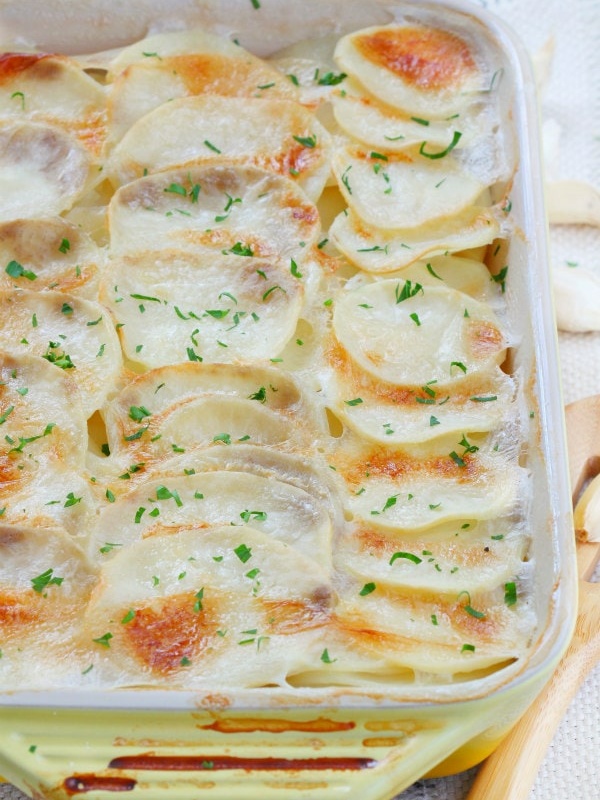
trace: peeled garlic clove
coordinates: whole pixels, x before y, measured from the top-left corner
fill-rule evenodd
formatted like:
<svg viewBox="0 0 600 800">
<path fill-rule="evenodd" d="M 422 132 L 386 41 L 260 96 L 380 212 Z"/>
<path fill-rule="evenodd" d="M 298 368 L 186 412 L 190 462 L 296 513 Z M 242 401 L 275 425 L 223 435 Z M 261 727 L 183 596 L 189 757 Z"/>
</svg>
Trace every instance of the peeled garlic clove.
<svg viewBox="0 0 600 800">
<path fill-rule="evenodd" d="M 600 227 L 600 192 L 592 185 L 583 181 L 569 180 L 562 180 L 546 184 L 546 201 L 549 220 L 551 224 L 586 224 Z"/>
<path fill-rule="evenodd" d="M 600 542 L 600 473 L 590 483 L 585 490 L 575 508 L 574 515 L 574 523 L 576 536 L 579 541 Z"/>
<path fill-rule="evenodd" d="M 557 328 L 562 331 L 579 332 L 600 330 L 600 278 L 592 271 L 579 267 L 575 268 L 571 267 L 553 266 L 552 271 L 552 279 L 555 301 Z"/>
</svg>

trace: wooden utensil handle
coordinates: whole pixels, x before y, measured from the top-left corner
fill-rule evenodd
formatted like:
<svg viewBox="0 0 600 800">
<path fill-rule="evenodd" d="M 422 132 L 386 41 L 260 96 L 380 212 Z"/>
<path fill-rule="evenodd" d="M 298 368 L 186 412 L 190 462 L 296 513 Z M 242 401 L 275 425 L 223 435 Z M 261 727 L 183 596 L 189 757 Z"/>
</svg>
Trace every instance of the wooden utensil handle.
<svg viewBox="0 0 600 800">
<path fill-rule="evenodd" d="M 482 765 L 467 800 L 524 800 L 528 797 L 547 749 L 570 703 L 586 676 L 600 659 L 600 631 L 597 622 L 597 609 L 600 602 L 600 584 L 589 584 L 582 582 L 580 586 L 580 609 L 575 634 L 557 670 L 547 685 L 507 737 Z"/>
</svg>

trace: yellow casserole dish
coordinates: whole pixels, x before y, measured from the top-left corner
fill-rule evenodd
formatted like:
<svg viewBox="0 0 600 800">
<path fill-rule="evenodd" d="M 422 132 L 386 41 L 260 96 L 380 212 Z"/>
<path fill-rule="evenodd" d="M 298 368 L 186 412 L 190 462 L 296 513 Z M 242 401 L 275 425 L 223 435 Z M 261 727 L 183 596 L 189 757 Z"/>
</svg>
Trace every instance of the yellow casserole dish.
<svg viewBox="0 0 600 800">
<path fill-rule="evenodd" d="M 247 684 L 233 685 L 222 674 L 228 669 L 225 661 L 219 662 L 210 679 L 204 680 L 201 670 L 186 684 L 186 679 L 139 679 L 140 686 L 125 668 L 126 677 L 114 679 L 114 687 L 102 677 L 97 683 L 81 681 L 71 689 L 68 677 L 58 681 L 59 687 L 34 685 L 38 669 L 44 671 L 47 665 L 22 662 L 22 687 L 9 670 L 5 691 L 0 695 L 0 768 L 5 777 L 35 797 L 61 798 L 90 793 L 93 797 L 106 798 L 122 790 L 150 798 L 170 794 L 187 797 L 203 789 L 214 797 L 363 797 L 365 800 L 386 800 L 424 775 L 443 775 L 470 767 L 488 755 L 543 686 L 568 642 L 575 608 L 574 560 L 563 426 L 553 321 L 546 266 L 546 231 L 532 74 L 519 45 L 502 24 L 482 12 L 458 4 L 398 4 L 378 1 L 377 3 L 303 3 L 301 5 L 274 1 L 185 4 L 166 13 L 143 4 L 105 16 L 99 4 L 59 5 L 46 4 L 43 16 L 32 25 L 25 3 L 17 10 L 8 5 L 0 6 L 0 19 L 8 29 L 4 40 L 13 49 L 30 36 L 30 43 L 46 50 L 76 53 L 105 50 L 139 40 L 151 30 L 202 28 L 234 40 L 262 59 L 269 59 L 269 69 L 278 69 L 286 78 L 313 48 L 317 53 L 330 36 L 346 42 L 346 50 L 339 45 L 337 64 L 350 72 L 354 68 L 362 81 L 362 89 L 335 90 L 323 102 L 331 101 L 336 112 L 335 123 L 322 108 L 318 142 L 327 140 L 328 125 L 334 142 L 350 128 L 364 150 L 367 145 L 368 176 L 354 184 L 365 155 L 356 155 L 357 141 L 346 142 L 331 158 L 338 188 L 328 189 L 330 200 L 319 205 L 324 225 L 346 203 L 365 223 L 364 230 L 391 231 L 390 214 L 399 213 L 396 206 L 389 210 L 386 197 L 374 204 L 369 193 L 361 206 L 356 189 L 389 174 L 382 188 L 394 181 L 392 163 L 401 165 L 393 140 L 399 137 L 385 135 L 384 147 L 378 149 L 368 138 L 374 134 L 370 119 L 346 110 L 352 102 L 360 104 L 366 97 L 377 98 L 385 107 L 397 102 L 392 95 L 395 83 L 381 87 L 358 57 L 362 55 L 351 34 L 359 30 L 385 37 L 382 33 L 395 25 L 422 26 L 445 32 L 441 36 L 454 42 L 457 31 L 473 43 L 486 64 L 488 82 L 479 92 L 497 94 L 499 128 L 491 132 L 503 138 L 502 157 L 510 166 L 502 181 L 490 167 L 486 150 L 481 161 L 468 162 L 471 172 L 458 170 L 458 180 L 444 203 L 453 203 L 466 191 L 463 205 L 452 210 L 457 214 L 470 202 L 470 194 L 481 192 L 490 182 L 468 182 L 475 175 L 494 175 L 489 206 L 499 206 L 502 214 L 492 242 L 458 248 L 463 257 L 478 255 L 489 272 L 489 282 L 503 296 L 500 315 L 509 346 L 501 351 L 503 373 L 516 380 L 519 390 L 517 405 L 520 424 L 502 428 L 504 437 L 491 441 L 490 458 L 516 429 L 520 436 L 516 447 L 511 443 L 511 463 L 522 477 L 519 480 L 519 511 L 527 543 L 522 562 L 527 576 L 527 609 L 536 626 L 529 629 L 525 648 L 488 662 L 482 661 L 475 670 L 453 668 L 451 679 L 444 678 L 443 665 L 427 670 L 427 656 L 414 659 L 396 673 L 387 668 L 392 657 L 378 641 L 375 672 L 362 672 L 366 637 L 362 622 L 353 628 L 350 621 L 360 616 L 350 602 L 342 628 L 353 631 L 346 650 L 350 659 L 355 648 L 359 654 L 357 666 L 345 671 L 335 657 L 338 651 L 322 639 L 308 640 L 307 653 L 317 652 L 316 667 L 311 669 L 297 656 L 302 668 L 294 666 L 286 680 L 278 682 L 259 662 L 260 642 L 276 636 L 260 636 L 255 626 L 242 631 L 248 635 L 237 645 L 251 643 L 247 657 L 236 656 L 234 674 L 255 676 Z M 395 307 L 423 293 L 423 284 L 398 277 L 396 268 L 401 262 L 391 234 L 384 244 L 355 248 L 354 262 L 345 247 L 352 238 L 344 227 L 344 210 L 331 228 L 338 252 L 332 255 L 326 248 L 322 257 L 338 258 L 341 252 L 348 262 L 338 271 L 343 290 L 356 287 L 366 293 L 363 304 L 351 304 L 347 294 L 340 293 L 332 325 L 338 344 L 347 349 L 357 364 L 382 384 L 391 381 L 387 370 L 393 355 L 372 361 L 377 369 L 367 366 L 372 348 L 384 345 L 366 337 L 364 347 L 358 347 L 352 325 L 356 305 L 368 311 L 378 302 L 388 301 Z M 122 210 L 133 185 L 149 191 L 162 201 L 166 194 L 184 198 L 192 205 L 209 182 L 212 166 L 195 164 L 178 173 L 168 171 L 173 166 L 160 161 L 164 153 L 151 151 L 150 169 L 141 162 L 132 166 L 132 157 L 125 145 L 129 126 L 137 123 L 135 118 L 122 123 L 130 110 L 125 92 L 113 106 L 113 120 L 122 125 L 108 163 L 113 188 L 118 187 L 111 202 L 111 246 L 114 260 L 117 246 L 124 260 L 132 255 L 130 231 L 137 223 Z M 120 445 L 125 460 L 135 451 L 151 424 L 144 422 L 150 415 L 140 393 L 126 402 L 128 395 L 118 395 L 130 421 L 125 425 L 116 400 L 108 411 L 102 388 L 115 379 L 112 373 L 91 370 L 86 396 L 90 405 L 84 409 L 85 418 L 92 420 L 95 411 L 102 406 L 104 422 L 121 433 L 110 442 L 114 458 Z M 79 196 L 94 196 L 98 206 L 79 206 L 63 192 L 44 194 L 44 202 L 48 202 L 51 214 L 82 224 L 95 234 L 102 253 L 102 188 L 75 165 L 71 183 L 80 179 Z M 363 412 L 363 398 L 341 394 L 333 380 L 330 397 L 338 397 L 331 404 L 327 436 L 345 441 L 339 430 L 371 430 L 367 438 L 392 442 L 396 432 L 389 423 L 378 422 L 380 432 L 375 436 L 369 426 L 373 424 L 356 415 Z M 140 354 L 136 340 L 126 338 L 134 325 L 120 299 L 106 290 L 100 295 L 103 309 L 124 329 L 120 341 L 129 369 L 142 375 L 170 367 L 160 361 L 161 343 L 159 340 L 152 355 Z M 390 529 L 405 530 L 401 519 L 394 517 L 394 524 L 385 522 L 393 513 L 400 512 L 399 490 L 386 496 L 389 484 L 366 490 L 371 507 L 354 498 L 341 513 L 347 523 L 372 516 L 379 535 L 385 538 Z M 284 251 L 290 274 L 261 295 L 264 304 L 276 289 L 290 301 L 267 332 L 279 335 L 287 323 L 286 315 L 294 319 L 294 281 L 302 277 L 304 241 Z M 469 134 L 444 127 L 437 143 L 432 132 L 420 143 L 420 155 L 436 163 L 456 147 L 459 152 L 459 140 Z M 135 47 L 121 53 L 103 53 L 79 58 L 89 72 L 102 75 L 110 63 L 120 65 L 120 76 L 133 73 Z M 454 589 L 455 611 L 475 627 L 489 615 L 472 600 L 469 591 Z M 319 92 L 330 92 L 340 75 L 321 71 L 316 78 L 306 78 L 304 105 L 321 103 Z M 114 647 L 123 629 L 118 624 L 108 634 L 104 628 L 93 628 L 93 642 L 105 650 L 98 662 L 111 675 L 109 647 Z M 126 526 L 115 481 L 101 485 L 110 504 L 117 500 L 112 516 L 103 511 L 104 531 Z M 451 450 L 452 469 L 460 470 L 484 447 L 481 439 L 463 436 L 461 452 Z M 432 555 L 427 549 L 418 553 L 395 546 L 388 565 L 419 565 Z M 346 453 L 328 452 L 334 471 L 343 474 L 355 497 L 362 497 L 362 486 L 348 477 Z M 78 133 L 91 154 L 92 164 L 105 167 L 93 124 Z M 439 503 L 427 503 L 411 523 L 408 537 L 433 526 L 430 518 Z M 257 553 L 265 533 L 248 533 L 246 541 L 233 550 L 241 563 L 249 559 L 253 547 Z M 398 225 L 403 231 L 418 228 L 429 220 L 420 218 L 421 209 L 429 205 L 431 192 L 408 209 L 414 224 Z M 359 597 L 375 596 L 378 583 L 368 581 L 362 567 L 345 555 L 358 574 Z M 418 373 L 412 383 L 420 386 L 419 405 L 427 405 L 435 395 L 432 383 Z M 434 129 L 416 105 L 409 120 L 418 149 L 420 127 Z M 43 356 L 49 362 L 69 369 L 66 348 L 50 347 Z M 78 299 L 76 304 L 61 298 L 58 313 L 69 316 L 97 300 Z M 182 499 L 170 482 L 170 489 L 158 482 L 153 488 L 157 500 L 177 501 Z M 9 100 L 25 113 L 30 99 L 29 93 L 12 85 Z M 202 121 L 225 104 L 221 100 L 203 104 L 193 123 L 201 130 Z M 292 137 L 304 150 L 317 151 L 317 139 L 311 131 Z M 143 40 L 138 48 L 146 60 L 166 58 L 165 53 L 147 49 L 155 40 Z M 517 585 L 514 580 L 504 580 L 504 605 L 514 606 Z M 88 427 L 93 457 L 100 458 L 97 420 Z M 241 521 L 259 524 L 267 514 L 247 506 Z M 319 169 L 297 190 L 318 195 Z M 230 241 L 229 256 L 247 256 L 248 241 Z M 453 356 L 451 369 L 460 378 L 467 372 L 466 356 Z M 15 447 L 13 442 L 11 452 L 21 452 L 35 437 L 43 446 L 54 426 Z M 61 583 L 50 569 L 41 588 L 51 595 Z M 206 132 L 199 134 L 207 156 L 221 149 Z M 489 477 L 485 497 L 501 495 L 502 480 Z M 16 259 L 8 274 L 13 280 L 31 281 Z M 271 364 L 260 367 L 265 386 L 281 358 L 270 358 Z M 303 408 L 300 401 L 294 406 L 294 387 L 286 389 L 290 415 Z M 275 435 L 277 416 L 268 416 L 269 423 L 261 423 L 265 436 Z M 149 306 L 156 302 L 148 293 L 129 292 L 136 301 Z M 81 508 L 79 496 L 71 490 L 63 509 Z M 193 334 L 187 348 L 189 362 L 200 361 Z M 195 593 L 194 613 L 201 612 L 206 601 L 202 588 Z M 312 368 L 301 360 L 295 374 L 307 382 Z M 252 344 L 256 359 L 266 359 L 260 337 Z M 144 242 L 151 241 L 162 223 L 144 228 Z M 458 652 L 468 659 L 477 649 L 468 640 Z M 219 216 L 228 217 L 238 197 L 226 193 L 230 200 Z M 87 325 L 95 336 L 101 329 L 100 319 L 89 317 Z M 231 444 L 231 437 L 223 432 L 212 439 L 219 446 Z M 175 98 L 166 113 L 185 105 L 188 112 L 193 104 Z M 476 393 L 474 399 L 482 406 L 498 396 Z M 437 114 L 445 123 L 455 115 L 443 105 Z M 100 542 L 100 553 L 107 555 L 119 545 Z M 107 333 L 98 354 L 113 346 L 112 334 Z M 153 122 L 146 131 L 146 144 L 149 149 L 156 129 Z M 426 587 L 411 578 L 410 591 L 426 593 Z M 414 328 L 421 327 L 423 310 L 412 312 Z M 441 174 L 435 188 L 449 185 L 452 175 Z M 213 309 L 208 315 L 217 322 L 229 311 Z M 101 588 L 110 583 L 110 569 L 102 568 Z M 177 653 L 179 666 L 192 666 L 186 654 Z M 10 503 L 7 506 L 6 524 L 16 524 Z M 435 251 L 427 265 L 435 274 L 439 261 L 435 261 Z M 23 300 L 22 287 L 5 302 Z M 137 508 L 134 525 L 139 525 L 146 509 Z M 132 611 L 119 621 L 125 626 L 139 611 Z M 301 579 L 313 579 L 309 560 Z M 277 452 L 280 440 L 268 438 L 267 445 Z M 439 424 L 439 418 L 428 414 L 428 428 Z M 88 666 L 75 664 L 78 674 L 90 674 Z M 463 318 L 473 318 L 475 304 L 466 309 Z M 329 296 L 317 293 L 319 304 L 329 303 Z M 458 480 L 449 502 L 461 493 Z M 102 608 L 103 597 L 96 596 L 94 609 Z M 260 218 L 265 230 L 269 229 L 269 215 Z M 452 520 L 469 517 L 461 508 Z M 74 21 L 66 37 L 64 19 Z M 402 506 L 404 518 L 410 518 L 410 506 Z M 290 175 L 297 178 L 297 162 L 293 162 Z M 300 335 L 293 324 L 287 338 Z M 431 613 L 431 624 L 438 628 L 437 614 Z M 429 213 L 444 219 L 444 209 Z M 335 380 L 350 380 L 341 370 Z M 44 483 L 36 490 L 46 500 Z M 338 365 L 339 355 L 330 358 L 329 364 Z M 175 315 L 180 319 L 192 313 L 186 310 Z M 219 347 L 229 347 L 232 342 L 219 340 Z M 138 127 L 137 146 L 145 133 Z M 259 583 L 253 584 L 254 595 L 260 595 Z M 392 252 L 396 260 L 391 266 L 387 257 Z M 170 267 L 165 261 L 161 268 L 166 275 Z M 353 452 L 359 462 L 365 451 Z M 286 648 L 282 648 L 281 662 L 286 662 Z M 325 667 L 332 665 L 328 677 L 323 677 Z M 279 184 L 268 189 L 275 197 Z M 343 595 L 343 585 L 336 585 L 338 595 Z M 116 570 L 117 582 L 127 583 Z M 2 424 L 10 418 L 5 408 Z M 344 644 L 334 640 L 341 653 Z M 72 243 L 60 246 L 68 252 Z M 221 564 L 223 555 L 212 558 Z M 286 101 L 280 107 L 282 120 Z M 147 556 L 139 549 L 140 561 Z M 91 287 L 97 278 L 89 276 Z M 383 498 L 377 505 L 372 497 Z"/>
</svg>

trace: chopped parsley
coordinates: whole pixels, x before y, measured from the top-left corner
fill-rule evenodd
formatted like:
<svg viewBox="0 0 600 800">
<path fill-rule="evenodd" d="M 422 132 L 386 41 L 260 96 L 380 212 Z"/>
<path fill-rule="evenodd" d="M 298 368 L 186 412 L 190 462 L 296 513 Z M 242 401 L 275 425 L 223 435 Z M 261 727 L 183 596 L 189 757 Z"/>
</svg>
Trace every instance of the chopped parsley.
<svg viewBox="0 0 600 800">
<path fill-rule="evenodd" d="M 194 613 L 198 613 L 203 610 L 203 606 L 202 602 L 204 595 L 204 588 L 201 588 L 195 595 L 195 602 L 193 608 Z"/>
<path fill-rule="evenodd" d="M 204 145 L 208 148 L 214 152 L 221 155 L 222 151 L 220 149 L 208 140 L 204 140 Z"/>
<path fill-rule="evenodd" d="M 321 661 L 326 664 L 331 664 L 338 660 L 336 658 L 332 659 L 329 653 L 327 648 L 325 649 L 324 649 L 320 657 Z"/>
<path fill-rule="evenodd" d="M 267 518 L 267 513 L 263 511 L 253 511 L 245 510 L 239 514 L 243 521 L 247 523 L 252 519 L 259 521 L 265 521 Z"/>
<path fill-rule="evenodd" d="M 10 277 L 15 278 L 23 277 L 31 281 L 35 280 L 37 276 L 33 271 L 25 269 L 19 262 L 12 260 L 6 265 L 5 271 Z"/>
<path fill-rule="evenodd" d="M 42 356 L 46 360 L 62 369 L 67 369 L 76 368 L 70 357 L 65 351 L 60 349 L 60 343 L 50 341 L 46 351 Z"/>
<path fill-rule="evenodd" d="M 31 580 L 33 590 L 37 593 L 42 594 L 47 587 L 53 585 L 60 586 L 63 582 L 64 578 L 60 577 L 54 575 L 54 568 L 50 568 Z"/>
<path fill-rule="evenodd" d="M 504 599 L 505 603 L 509 607 L 516 604 L 518 599 L 517 594 L 516 582 L 507 582 L 504 587 L 505 589 Z"/>
<path fill-rule="evenodd" d="M 113 637 L 113 633 L 107 632 L 98 638 L 92 639 L 92 641 L 106 647 L 110 647 L 110 641 Z"/>
<path fill-rule="evenodd" d="M 249 395 L 247 399 L 255 400 L 259 402 L 264 404 L 266 401 L 266 387 L 262 386 L 255 392 Z"/>
<path fill-rule="evenodd" d="M 317 84 L 323 86 L 332 86 L 340 84 L 347 76 L 347 74 L 342 72 L 336 75 L 335 73 L 331 72 L 327 72 L 326 74 L 317 78 Z M 318 70 L 317 75 L 318 77 Z"/>
<path fill-rule="evenodd" d="M 302 278 L 302 274 L 298 269 L 297 263 L 296 263 L 294 259 L 291 259 L 290 270 L 292 276 L 298 278 L 298 279 Z"/>
<path fill-rule="evenodd" d="M 242 244 L 244 243 L 237 241 L 228 251 L 224 251 L 225 253 L 229 253 L 240 256 L 251 257 L 255 254 L 254 253 L 251 246 Z"/>
<path fill-rule="evenodd" d="M 142 420 L 146 417 L 151 416 L 151 412 L 147 408 L 143 406 L 135 407 L 137 406 L 131 406 L 129 410 L 129 417 L 133 420 L 138 422 Z"/>
<path fill-rule="evenodd" d="M 306 147 L 311 148 L 315 148 L 317 141 L 316 136 L 312 135 L 311 136 L 305 137 L 297 136 L 293 136 L 293 139 L 300 144 Z"/>
<path fill-rule="evenodd" d="M 245 544 L 241 544 L 233 550 L 235 554 L 242 563 L 246 563 L 252 556 L 251 548 L 247 547 Z"/>
<path fill-rule="evenodd" d="M 164 500 L 173 499 L 175 502 L 177 507 L 183 507 L 183 502 L 177 490 L 170 490 L 165 486 L 158 486 L 156 492 L 156 496 L 157 500 Z"/>
<path fill-rule="evenodd" d="M 508 270 L 508 266 L 504 266 L 497 274 L 491 276 L 492 280 L 500 285 L 502 293 L 504 293 L 506 288 L 505 284 Z"/>
<path fill-rule="evenodd" d="M 413 297 L 419 293 L 424 294 L 424 291 L 422 285 L 418 283 L 412 284 L 411 280 L 406 280 L 401 289 L 398 283 L 395 288 L 395 296 L 397 304 Z"/>
<path fill-rule="evenodd" d="M 75 505 L 80 503 L 83 497 L 76 497 L 73 492 L 68 492 L 64 506 L 66 508 L 71 507 Z"/>
<path fill-rule="evenodd" d="M 440 159 L 448 155 L 456 146 L 462 137 L 462 133 L 458 131 L 455 131 L 451 142 L 444 150 L 434 153 L 426 152 L 425 149 L 427 145 L 426 141 L 421 144 L 419 151 L 420 154 L 425 157 L 431 159 Z"/>
<path fill-rule="evenodd" d="M 390 559 L 389 564 L 392 565 L 398 559 L 405 559 L 410 561 L 415 564 L 419 564 L 423 561 L 420 557 L 410 552 L 398 551 L 393 554 Z"/>
</svg>

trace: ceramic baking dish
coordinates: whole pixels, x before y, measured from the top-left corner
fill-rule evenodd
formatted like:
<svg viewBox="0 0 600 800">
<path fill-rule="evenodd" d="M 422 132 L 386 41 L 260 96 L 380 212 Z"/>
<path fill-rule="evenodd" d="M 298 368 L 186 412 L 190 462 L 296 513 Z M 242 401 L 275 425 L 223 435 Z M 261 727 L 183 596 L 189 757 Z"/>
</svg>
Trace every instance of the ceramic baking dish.
<svg viewBox="0 0 600 800">
<path fill-rule="evenodd" d="M 453 685 L 424 687 L 261 689 L 225 692 L 156 690 L 0 692 L 0 773 L 32 797 L 57 799 L 83 795 L 106 799 L 121 791 L 140 798 L 252 798 L 256 800 L 310 798 L 387 800 L 424 775 L 443 775 L 469 768 L 491 752 L 547 681 L 570 637 L 576 603 L 574 553 L 553 311 L 550 293 L 536 103 L 531 68 L 518 41 L 501 22 L 471 5 L 452 3 L 397 3 L 290 2 L 262 0 L 260 16 L 248 1 L 178 3 L 165 10 L 161 3 L 131 3 L 106 14 L 102 2 L 45 3 L 42 9 L 33 2 L 0 3 L 3 45 L 31 41 L 45 49 L 78 53 L 118 46 L 145 36 L 149 29 L 206 25 L 221 33 L 234 32 L 244 46 L 263 57 L 298 40 L 328 32 L 343 33 L 373 24 L 383 24 L 401 13 L 444 24 L 467 26 L 494 55 L 503 73 L 502 100 L 514 135 L 517 166 L 510 194 L 515 225 L 509 241 L 511 280 L 507 291 L 510 323 L 520 343 L 511 354 L 512 368 L 524 375 L 531 420 L 522 458 L 531 473 L 532 496 L 528 518 L 532 533 L 531 556 L 536 572 L 535 604 L 540 626 L 527 658 L 483 678 Z"/>
</svg>

